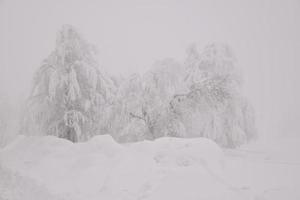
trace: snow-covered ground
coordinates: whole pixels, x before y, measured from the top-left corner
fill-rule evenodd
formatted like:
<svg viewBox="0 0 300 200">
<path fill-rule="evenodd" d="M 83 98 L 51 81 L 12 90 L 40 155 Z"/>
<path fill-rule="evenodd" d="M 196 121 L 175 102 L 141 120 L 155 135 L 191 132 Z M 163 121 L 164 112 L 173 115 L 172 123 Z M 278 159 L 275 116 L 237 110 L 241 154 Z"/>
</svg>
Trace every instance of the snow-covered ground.
<svg viewBox="0 0 300 200">
<path fill-rule="evenodd" d="M 300 139 L 293 139 L 277 140 L 270 143 L 259 142 L 234 150 L 222 150 L 212 141 L 202 138 L 187 139 L 169 138 L 161 138 L 154 141 L 146 141 L 121 145 L 117 143 L 108 135 L 94 137 L 88 142 L 74 144 L 66 140 L 50 136 L 38 137 L 19 136 L 16 140 L 4 148 L 0 150 L 0 200 L 33 200 L 37 199 L 62 200 L 66 199 L 79 200 L 94 200 L 98 199 L 113 200 L 165 200 L 169 199 L 176 200 L 198 200 L 202 199 L 209 200 L 251 200 L 300 199 L 300 162 L 299 153 Z"/>
</svg>

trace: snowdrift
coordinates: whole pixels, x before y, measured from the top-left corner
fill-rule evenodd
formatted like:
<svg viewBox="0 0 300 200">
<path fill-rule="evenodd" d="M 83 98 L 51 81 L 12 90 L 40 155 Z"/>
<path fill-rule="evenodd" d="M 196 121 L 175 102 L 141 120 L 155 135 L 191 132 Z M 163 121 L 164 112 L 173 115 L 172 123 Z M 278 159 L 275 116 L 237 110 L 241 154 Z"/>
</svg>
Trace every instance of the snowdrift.
<svg viewBox="0 0 300 200">
<path fill-rule="evenodd" d="M 17 200 L 47 199 L 56 200 L 70 199 L 75 200 L 97 200 L 101 199 L 110 200 L 164 200 L 168 199 L 177 200 L 187 199 L 192 200 L 206 199 L 210 200 L 279 199 L 290 194 L 289 199 L 296 199 L 300 196 L 297 187 L 299 175 L 299 166 L 295 165 L 287 168 L 281 164 L 273 168 L 269 159 L 267 164 L 262 157 L 250 157 L 240 150 L 222 150 L 213 141 L 203 138 L 184 139 L 176 138 L 161 138 L 156 140 L 125 144 L 118 144 L 109 135 L 95 136 L 87 142 L 75 144 L 67 140 L 49 136 L 38 137 L 34 136 L 20 136 L 12 143 L 0 150 L 0 199 Z"/>
<path fill-rule="evenodd" d="M 42 137 L 29 137 L 21 136 L 1 151 L 0 156 L 2 166 L 22 176 L 35 181 L 37 185 L 43 186 L 52 194 L 61 198 L 72 199 L 164 199 L 181 199 L 185 198 L 190 199 L 198 199 L 203 196 L 217 199 L 225 194 L 231 195 L 221 182 L 215 181 L 215 177 L 221 175 L 223 154 L 220 148 L 213 142 L 207 139 L 188 139 L 162 138 L 152 142 L 146 141 L 133 144 L 120 145 L 107 135 L 97 136 L 87 142 L 74 144 L 66 140 L 50 136 Z M 217 192 L 210 190 L 211 186 L 223 188 L 223 192 Z"/>
</svg>

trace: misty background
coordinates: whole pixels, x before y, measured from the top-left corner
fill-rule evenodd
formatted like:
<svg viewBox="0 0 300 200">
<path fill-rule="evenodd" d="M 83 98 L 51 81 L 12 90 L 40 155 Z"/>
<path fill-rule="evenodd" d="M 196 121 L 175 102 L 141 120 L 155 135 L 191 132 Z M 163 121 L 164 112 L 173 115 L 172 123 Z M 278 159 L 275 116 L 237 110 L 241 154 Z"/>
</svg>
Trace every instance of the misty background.
<svg viewBox="0 0 300 200">
<path fill-rule="evenodd" d="M 170 57 L 182 62 L 185 57 L 186 48 L 192 43 L 196 42 L 202 46 L 214 42 L 226 43 L 233 49 L 244 77 L 244 92 L 256 110 L 257 123 L 260 135 L 284 135 L 295 134 L 299 131 L 300 107 L 299 80 L 300 70 L 300 1 L 294 0 L 281 1 L 270 0 L 240 1 L 236 0 L 224 1 L 140 1 L 136 0 L 122 1 L 81 1 L 61 0 L 45 1 L 29 0 L 25 1 L 5 0 L 0 0 L 0 96 L 6 98 L 17 114 L 19 107 L 29 94 L 32 78 L 35 71 L 54 48 L 57 32 L 63 24 L 71 24 L 78 28 L 86 40 L 98 47 L 100 64 L 108 73 L 118 75 L 128 75 L 132 73 L 144 73 L 157 60 Z"/>
</svg>

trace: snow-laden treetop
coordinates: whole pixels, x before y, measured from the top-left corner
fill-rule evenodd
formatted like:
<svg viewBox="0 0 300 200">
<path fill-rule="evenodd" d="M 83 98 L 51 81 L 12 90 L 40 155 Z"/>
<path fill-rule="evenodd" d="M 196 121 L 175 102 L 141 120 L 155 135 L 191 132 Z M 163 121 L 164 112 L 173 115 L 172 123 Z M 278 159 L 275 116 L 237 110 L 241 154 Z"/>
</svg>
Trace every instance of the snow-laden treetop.
<svg viewBox="0 0 300 200">
<path fill-rule="evenodd" d="M 112 94 L 115 88 L 113 81 L 98 64 L 95 54 L 95 47 L 83 39 L 73 26 L 69 25 L 64 25 L 57 35 L 56 46 L 50 55 L 44 61 L 36 73 L 34 79 L 32 92 L 29 98 L 30 108 L 33 114 L 32 119 L 38 127 L 39 131 L 51 135 L 55 135 L 67 138 L 73 141 L 72 137 L 76 134 L 76 142 L 82 131 L 87 132 L 95 132 L 101 120 L 99 114 L 100 110 L 107 106 L 107 103 L 112 101 Z M 83 137 L 89 137 L 86 135 Z"/>
</svg>

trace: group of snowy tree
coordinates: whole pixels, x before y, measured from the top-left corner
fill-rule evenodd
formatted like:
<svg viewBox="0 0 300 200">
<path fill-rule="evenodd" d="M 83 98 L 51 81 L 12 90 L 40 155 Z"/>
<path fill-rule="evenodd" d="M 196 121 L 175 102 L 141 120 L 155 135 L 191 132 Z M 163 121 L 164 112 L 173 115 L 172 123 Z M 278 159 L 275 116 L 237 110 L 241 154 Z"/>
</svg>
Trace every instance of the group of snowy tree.
<svg viewBox="0 0 300 200">
<path fill-rule="evenodd" d="M 175 62 L 172 58 L 156 62 L 150 70 L 143 75 L 134 74 L 127 78 L 115 78 L 107 75 L 97 62 L 94 47 L 81 38 L 80 34 L 71 26 L 65 25 L 58 34 L 55 49 L 36 72 L 33 82 L 32 90 L 28 99 L 22 127 L 23 133 L 53 135 L 68 139 L 74 142 L 86 140 L 94 135 L 103 134 L 111 134 L 118 142 L 129 142 L 147 139 L 151 140 L 162 136 L 183 137 L 206 137 L 212 139 L 222 146 L 235 147 L 255 138 L 256 134 L 253 111 L 250 105 L 242 94 L 241 89 L 241 80 L 233 54 L 227 45 L 218 44 L 207 45 L 202 52 L 195 45 L 190 47 L 187 52 L 187 57 L 184 63 Z"/>
</svg>

